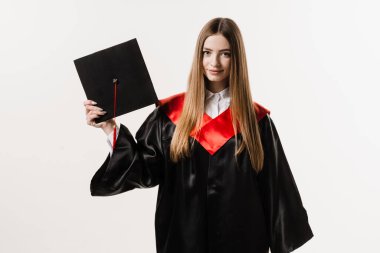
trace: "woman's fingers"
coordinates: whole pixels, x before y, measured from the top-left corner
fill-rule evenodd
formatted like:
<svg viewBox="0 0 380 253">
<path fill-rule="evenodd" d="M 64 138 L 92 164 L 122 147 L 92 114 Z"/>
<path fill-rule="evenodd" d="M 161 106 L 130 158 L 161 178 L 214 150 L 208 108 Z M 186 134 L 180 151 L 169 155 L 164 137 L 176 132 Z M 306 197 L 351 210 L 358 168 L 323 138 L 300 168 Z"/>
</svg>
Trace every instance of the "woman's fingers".
<svg viewBox="0 0 380 253">
<path fill-rule="evenodd" d="M 85 108 L 86 117 L 86 121 L 88 125 L 98 128 L 103 126 L 106 123 L 104 122 L 97 123 L 96 124 L 95 119 L 100 117 L 101 116 L 106 114 L 107 112 L 105 111 L 101 108 L 97 106 L 94 105 L 98 104 L 94 101 L 90 100 L 85 100 L 83 104 Z"/>
<path fill-rule="evenodd" d="M 95 102 L 91 100 L 88 100 L 84 101 L 85 110 L 85 114 L 87 114 L 91 112 L 92 111 L 103 111 L 103 109 L 97 106 L 92 105 L 95 103 Z"/>
<path fill-rule="evenodd" d="M 94 111 L 90 111 L 87 115 L 87 119 L 90 120 L 90 121 L 96 119 L 94 118 L 98 118 L 98 117 L 103 115 L 107 113 L 103 111 L 104 112 Z"/>
<path fill-rule="evenodd" d="M 85 100 L 83 104 L 85 108 L 86 114 L 91 110 L 103 110 L 102 108 L 95 106 L 94 105 L 98 104 L 94 101 L 90 100 Z"/>
<path fill-rule="evenodd" d="M 97 118 L 98 118 L 103 115 L 107 113 L 108 112 L 96 110 L 92 110 L 90 111 L 86 114 L 86 118 L 87 124 L 92 126 L 96 126 L 95 123 L 94 119 Z M 99 126 L 100 122 L 98 125 Z"/>
<path fill-rule="evenodd" d="M 99 111 L 103 111 L 103 109 L 99 107 L 90 105 L 86 105 L 85 107 L 86 109 L 86 113 L 88 113 L 90 111 L 96 111 L 94 110 Z"/>
<path fill-rule="evenodd" d="M 85 100 L 84 102 L 84 106 L 89 105 L 95 105 L 98 104 L 94 101 L 90 100 Z"/>
<path fill-rule="evenodd" d="M 106 111 L 92 110 L 87 114 L 96 115 L 105 115 L 107 112 Z"/>
</svg>

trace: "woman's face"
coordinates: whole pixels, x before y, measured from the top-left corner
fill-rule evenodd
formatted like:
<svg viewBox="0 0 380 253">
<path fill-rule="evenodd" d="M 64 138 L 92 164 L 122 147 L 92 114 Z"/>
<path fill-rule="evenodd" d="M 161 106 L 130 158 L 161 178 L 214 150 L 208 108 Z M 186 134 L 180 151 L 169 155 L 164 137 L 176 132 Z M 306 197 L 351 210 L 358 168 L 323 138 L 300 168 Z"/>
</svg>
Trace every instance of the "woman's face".
<svg viewBox="0 0 380 253">
<path fill-rule="evenodd" d="M 210 36 L 205 40 L 203 48 L 203 68 L 205 76 L 207 77 L 211 84 L 220 85 L 224 87 L 228 84 L 228 79 L 230 71 L 231 52 L 229 43 L 223 35 L 219 34 L 215 34 Z"/>
</svg>

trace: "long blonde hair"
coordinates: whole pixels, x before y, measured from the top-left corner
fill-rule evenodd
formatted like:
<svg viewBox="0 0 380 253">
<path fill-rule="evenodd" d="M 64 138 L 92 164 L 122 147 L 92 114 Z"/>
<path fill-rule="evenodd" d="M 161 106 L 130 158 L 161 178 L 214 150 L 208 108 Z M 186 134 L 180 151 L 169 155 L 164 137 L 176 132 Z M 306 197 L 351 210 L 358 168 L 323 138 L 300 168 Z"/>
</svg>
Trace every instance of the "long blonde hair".
<svg viewBox="0 0 380 253">
<path fill-rule="evenodd" d="M 263 168 L 264 154 L 260 138 L 259 130 L 250 89 L 246 57 L 243 41 L 240 30 L 234 21 L 228 18 L 214 18 L 207 23 L 202 29 L 197 40 L 192 66 L 188 80 L 188 84 L 187 91 L 185 95 L 183 110 L 174 132 L 170 148 L 170 157 L 174 162 L 178 162 L 182 157 L 189 157 L 190 153 L 189 136 L 191 131 L 194 127 L 199 132 L 202 122 L 205 105 L 205 85 L 208 80 L 204 75 L 203 64 L 203 46 L 206 39 L 211 35 L 220 34 L 224 36 L 229 42 L 231 51 L 231 66 L 229 78 L 229 88 L 231 97 L 230 108 L 236 143 L 235 150 L 235 157 L 245 149 L 247 149 L 253 169 L 258 172 Z M 243 141 L 238 146 L 237 131 L 237 126 L 239 127 Z"/>
</svg>

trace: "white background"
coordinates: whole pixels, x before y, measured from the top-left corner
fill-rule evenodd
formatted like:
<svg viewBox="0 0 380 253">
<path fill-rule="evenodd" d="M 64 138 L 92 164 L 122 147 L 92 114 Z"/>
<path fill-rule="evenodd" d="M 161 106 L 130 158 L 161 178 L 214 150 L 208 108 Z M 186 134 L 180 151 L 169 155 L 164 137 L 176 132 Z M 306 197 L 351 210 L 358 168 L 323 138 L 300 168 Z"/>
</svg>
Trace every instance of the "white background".
<svg viewBox="0 0 380 253">
<path fill-rule="evenodd" d="M 233 18 L 241 29 L 247 52 L 252 92 L 255 100 L 270 109 L 294 175 L 315 236 L 296 252 L 378 252 L 380 204 L 379 163 L 379 76 L 380 59 L 379 6 L 378 1 L 363 0 L 201 1 L 189 1 L 184 5 L 174 1 L 131 2 L 125 1 L 2 1 L 0 5 L 0 113 L 1 117 L 0 182 L 0 252 L 155 252 L 154 217 L 157 188 L 137 190 L 111 197 L 91 197 L 89 189 L 90 179 L 103 162 L 109 150 L 104 132 L 86 125 L 83 104 L 86 98 L 72 60 L 133 38 L 138 40 L 157 92 L 159 99 L 185 91 L 197 35 L 203 25 L 212 18 L 219 16 Z M 155 106 L 151 106 L 119 118 L 118 122 L 127 125 L 133 134 Z"/>
</svg>

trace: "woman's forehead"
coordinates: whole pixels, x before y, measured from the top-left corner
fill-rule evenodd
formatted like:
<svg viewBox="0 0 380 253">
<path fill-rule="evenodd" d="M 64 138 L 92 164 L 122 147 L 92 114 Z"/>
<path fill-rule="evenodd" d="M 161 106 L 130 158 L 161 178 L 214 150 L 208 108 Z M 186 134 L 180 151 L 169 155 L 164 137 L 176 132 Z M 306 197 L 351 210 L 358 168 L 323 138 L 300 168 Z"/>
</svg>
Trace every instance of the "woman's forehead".
<svg viewBox="0 0 380 253">
<path fill-rule="evenodd" d="M 216 34 L 208 37 L 206 39 L 203 46 L 205 48 L 213 50 L 218 50 L 218 51 L 230 49 L 230 46 L 228 40 L 221 34 Z"/>
</svg>

